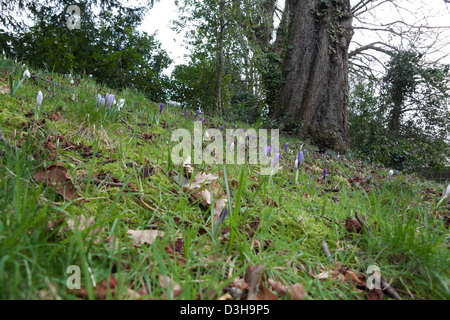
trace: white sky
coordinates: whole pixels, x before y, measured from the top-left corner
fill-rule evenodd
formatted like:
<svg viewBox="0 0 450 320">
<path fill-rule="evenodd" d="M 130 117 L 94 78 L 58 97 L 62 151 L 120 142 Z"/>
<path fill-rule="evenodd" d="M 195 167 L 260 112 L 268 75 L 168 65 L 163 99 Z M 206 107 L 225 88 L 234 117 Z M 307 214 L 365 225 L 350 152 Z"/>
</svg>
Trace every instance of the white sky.
<svg viewBox="0 0 450 320">
<path fill-rule="evenodd" d="M 190 54 L 183 45 L 183 34 L 178 34 L 170 29 L 171 21 L 178 18 L 178 11 L 173 0 L 161 0 L 155 3 L 154 7 L 149 12 L 139 30 L 145 31 L 151 34 L 157 31 L 157 38 L 161 43 L 162 47 L 174 61 L 171 67 L 164 72 L 169 75 L 175 65 L 186 63 L 187 59 L 183 56 Z M 446 5 L 443 0 L 415 1 L 408 2 L 416 4 L 414 8 L 410 4 L 405 6 L 405 10 L 410 10 L 410 12 L 403 11 L 401 18 L 399 18 L 398 12 L 387 6 L 380 6 L 380 9 L 375 17 L 384 22 L 391 21 L 395 17 L 404 21 L 411 21 L 425 15 L 427 11 L 432 10 L 436 18 L 428 22 L 432 25 L 450 26 L 450 5 Z M 377 40 L 368 38 L 367 33 L 356 32 L 353 38 L 353 43 L 351 48 L 356 46 L 356 42 L 363 44 L 367 44 Z M 352 6 L 360 0 L 351 0 Z M 447 54 L 450 54 L 450 48 L 446 47 Z M 441 62 L 450 63 L 450 58 Z M 403 1 L 396 1 L 397 4 Z M 283 0 L 279 3 L 282 5 Z"/>
<path fill-rule="evenodd" d="M 175 65 L 187 62 L 184 56 L 190 53 L 185 49 L 183 44 L 184 36 L 183 34 L 178 34 L 170 28 L 172 20 L 176 20 L 178 17 L 178 10 L 173 0 L 160 0 L 160 2 L 155 2 L 154 6 L 144 20 L 142 25 L 139 30 L 147 32 L 150 34 L 157 32 L 157 39 L 161 42 L 161 46 L 169 55 L 174 61 L 171 67 L 165 73 L 169 75 Z"/>
</svg>

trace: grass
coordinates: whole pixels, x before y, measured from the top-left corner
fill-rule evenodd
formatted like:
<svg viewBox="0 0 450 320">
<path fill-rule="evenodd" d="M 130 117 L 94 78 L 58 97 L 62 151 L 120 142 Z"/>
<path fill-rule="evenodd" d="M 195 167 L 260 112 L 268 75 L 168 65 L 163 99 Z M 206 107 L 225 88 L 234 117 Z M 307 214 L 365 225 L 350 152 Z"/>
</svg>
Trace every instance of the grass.
<svg viewBox="0 0 450 320">
<path fill-rule="evenodd" d="M 135 299 L 138 294 L 140 299 L 216 299 L 232 292 L 235 299 L 245 298 L 247 292 L 243 289 L 237 294 L 236 280 L 250 275 L 250 265 L 264 265 L 263 285 L 269 288 L 268 279 L 279 281 L 285 285 L 302 284 L 305 290 L 304 300 L 365 299 L 369 290 L 338 277 L 325 277 L 323 272 L 344 269 L 366 277 L 369 266 L 378 266 L 382 276 L 405 299 L 449 299 L 449 237 L 448 230 L 449 204 L 445 201 L 437 208 L 444 186 L 402 173 L 388 180 L 388 169 L 347 156 L 338 157 L 333 152 L 322 154 L 312 146 L 305 145 L 306 154 L 295 185 L 294 160 L 303 142 L 289 136 L 281 136 L 280 146 L 289 141 L 288 153 L 281 152 L 280 171 L 272 177 L 259 175 L 257 165 L 195 165 L 195 174 L 201 171 L 221 175 L 218 180 L 229 201 L 229 213 L 214 235 L 213 210 L 189 199 L 189 193 L 176 183 L 170 173 L 183 171 L 182 166 L 171 163 L 170 152 L 175 145 L 170 134 L 179 127 L 193 132 L 193 112 L 185 119 L 183 108 L 166 105 L 160 119 L 158 104 L 131 90 L 115 92 L 117 99 L 125 99 L 125 106 L 121 113 L 98 110 L 95 97 L 112 91 L 85 77 L 71 77 L 33 69 L 33 77 L 24 81 L 14 97 L 0 93 L 0 128 L 6 139 L 0 143 L 0 299 Z M 58 163 L 65 167 L 76 191 L 77 199 L 69 200 L 53 187 L 38 181 L 33 174 Z M 18 82 L 24 70 L 19 62 L 4 58 L 0 63 L 0 86 L 7 86 L 10 73 Z M 136 244 L 128 234 L 128 230 L 152 230 L 161 232 L 152 244 Z M 210 115 L 203 115 L 206 120 L 203 126 L 210 128 L 249 128 L 247 124 L 226 121 Z M 344 223 L 356 214 L 365 219 L 368 229 L 351 233 Z M 79 267 L 81 291 L 68 289 L 76 274 L 70 266 Z M 323 240 L 327 242 L 333 262 L 328 262 L 321 247 Z M 40 89 L 45 95 L 40 111 L 36 110 L 36 97 Z M 325 167 L 328 171 L 327 180 L 322 179 Z M 91 223 L 76 223 L 83 217 Z M 58 111 L 62 118 L 52 121 Z M 288 297 L 275 293 L 280 300 Z M 370 182 L 361 182 L 372 175 Z M 385 292 L 384 299 L 392 299 Z"/>
</svg>

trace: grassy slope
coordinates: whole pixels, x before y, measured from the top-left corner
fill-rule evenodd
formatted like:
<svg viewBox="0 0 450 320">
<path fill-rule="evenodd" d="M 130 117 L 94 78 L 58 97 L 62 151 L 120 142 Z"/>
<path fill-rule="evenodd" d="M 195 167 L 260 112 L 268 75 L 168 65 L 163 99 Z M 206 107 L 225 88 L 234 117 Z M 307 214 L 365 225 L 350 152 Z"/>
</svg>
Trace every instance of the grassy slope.
<svg viewBox="0 0 450 320">
<path fill-rule="evenodd" d="M 342 263 L 345 268 L 364 275 L 370 265 L 379 266 L 382 275 L 404 299 L 449 299 L 449 277 L 448 231 L 444 220 L 449 214 L 448 201 L 435 208 L 444 187 L 402 173 L 388 180 L 388 169 L 345 156 L 338 159 L 334 153 L 322 155 L 310 146 L 306 146 L 307 153 L 299 173 L 299 184 L 294 183 L 293 163 L 302 142 L 290 137 L 281 137 L 280 146 L 289 141 L 289 151 L 281 155 L 280 164 L 283 168 L 273 178 L 257 175 L 258 166 L 225 165 L 229 184 L 225 184 L 223 166 L 196 166 L 196 170 L 220 174 L 219 181 L 225 191 L 228 186 L 233 210 L 225 220 L 218 237 L 214 238 L 211 211 L 197 203 L 191 203 L 187 194 L 167 175 L 171 169 L 182 171 L 179 166 L 171 167 L 169 152 L 171 132 L 180 127 L 193 132 L 193 114 L 184 119 L 184 110 L 175 106 L 166 107 L 158 124 L 159 106 L 130 91 L 119 92 L 115 98 L 127 100 L 120 121 L 118 113 L 105 114 L 96 110 L 95 101 L 97 93 L 106 94 L 109 90 L 79 77 L 72 86 L 68 77 L 35 70 L 34 78 L 27 80 L 14 97 L 0 93 L 0 127 L 9 143 L 18 147 L 11 148 L 0 142 L 0 263 L 0 299 L 72 299 L 87 295 L 92 298 L 134 298 L 129 289 L 142 294 L 142 298 L 171 298 L 179 293 L 177 299 L 210 299 L 226 295 L 226 287 L 234 278 L 249 276 L 248 265 L 264 264 L 265 286 L 269 277 L 286 285 L 301 283 L 305 289 L 305 299 L 364 299 L 367 291 L 339 278 L 318 279 L 319 274 L 336 266 L 328 262 L 321 248 L 322 241 L 326 240 L 333 259 Z M 67 201 L 52 188 L 36 181 L 32 174 L 59 161 L 65 167 L 81 201 Z M 165 234 L 150 245 L 135 246 L 127 230 L 159 230 Z M 74 264 L 81 268 L 82 292 L 67 290 L 67 267 Z M 366 219 L 371 235 L 362 230 L 356 233 L 346 230 L 344 221 L 356 213 Z M 249 128 L 246 124 L 224 122 L 217 117 L 205 116 L 204 127 Z M 0 87 L 7 84 L 7 75 L 16 66 L 10 59 L 1 62 Z M 94 222 L 88 229 L 69 228 L 70 221 L 82 215 Z M 93 275 L 97 284 L 106 279 L 118 282 L 107 286 L 109 290 L 94 289 L 89 278 Z M 123 187 L 93 183 L 93 178 L 104 179 L 109 176 L 109 182 L 124 183 Z M 182 287 L 182 293 L 167 288 L 164 275 Z M 36 96 L 40 89 L 45 95 L 40 112 L 36 108 Z M 58 138 L 84 148 L 75 150 L 62 142 L 57 145 Z M 59 111 L 63 118 L 53 122 L 50 117 Z M 13 75 L 21 77 L 23 70 L 19 66 Z M 322 171 L 325 167 L 329 173 L 324 183 Z M 258 226 L 255 234 L 244 230 Z M 57 81 L 55 89 L 46 80 Z M 360 181 L 373 175 L 368 184 Z M 144 133 L 156 134 L 147 140 Z M 52 155 L 52 147 L 58 147 L 57 153 Z"/>
</svg>

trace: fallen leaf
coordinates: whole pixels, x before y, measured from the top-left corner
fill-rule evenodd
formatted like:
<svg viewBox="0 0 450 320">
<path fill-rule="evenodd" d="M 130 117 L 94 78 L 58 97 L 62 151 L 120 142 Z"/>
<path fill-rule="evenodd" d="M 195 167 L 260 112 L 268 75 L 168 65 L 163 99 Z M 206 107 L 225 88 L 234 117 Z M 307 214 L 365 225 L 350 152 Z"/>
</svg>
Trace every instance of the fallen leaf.
<svg viewBox="0 0 450 320">
<path fill-rule="evenodd" d="M 360 288 L 366 288 L 365 277 L 364 275 L 356 273 L 355 271 L 343 267 L 342 262 L 337 262 L 334 267 L 330 270 L 325 271 L 316 276 L 319 280 L 327 279 L 340 281 L 352 283 L 356 286 Z"/>
<path fill-rule="evenodd" d="M 132 237 L 134 242 L 138 244 L 147 244 L 151 245 L 158 237 L 162 237 L 164 236 L 164 232 L 163 231 L 153 230 L 128 230 L 127 233 L 128 234 Z"/>
<path fill-rule="evenodd" d="M 172 280 L 169 276 L 161 275 L 159 277 L 159 283 L 162 288 L 166 290 L 169 290 L 173 292 L 173 297 L 175 298 L 179 296 L 182 292 L 183 290 L 181 286 L 177 283 L 172 281 Z"/>
<path fill-rule="evenodd" d="M 84 215 L 80 215 L 80 216 L 73 218 L 71 218 L 67 219 L 67 225 L 70 230 L 74 232 L 78 229 L 79 231 L 83 231 L 87 229 L 92 228 L 96 224 L 95 220 L 91 217 L 87 219 Z M 90 230 L 89 234 L 94 234 L 99 233 L 102 229 L 99 227 L 97 227 Z"/>
<path fill-rule="evenodd" d="M 106 279 L 102 281 L 94 288 L 93 293 L 96 299 L 101 300 L 106 300 L 108 290 L 112 296 L 115 296 L 116 291 L 115 290 L 118 285 L 118 280 L 112 275 L 110 275 L 109 279 L 110 280 Z M 141 296 L 136 292 L 130 288 L 128 288 L 125 297 L 120 297 L 118 298 L 133 299 L 139 299 Z M 88 292 L 85 288 L 75 291 L 77 296 L 83 299 L 88 299 L 89 297 Z"/>
<path fill-rule="evenodd" d="M 38 182 L 44 182 L 46 185 L 55 187 L 55 191 L 66 199 L 71 201 L 77 198 L 76 190 L 70 178 L 69 177 L 67 169 L 59 163 L 57 165 L 52 165 L 48 168 L 41 171 L 35 173 L 33 176 Z"/>
<path fill-rule="evenodd" d="M 251 265 L 247 268 L 246 273 L 245 281 L 250 284 L 249 285 L 247 300 L 258 300 L 258 292 L 259 287 L 258 285 L 261 279 L 263 268 L 264 270 L 264 265 L 260 265 L 254 266 L 255 265 Z"/>
<path fill-rule="evenodd" d="M 304 294 L 305 294 L 305 290 L 302 284 L 298 283 L 291 286 L 284 286 L 281 282 L 277 282 L 273 279 L 269 279 L 268 282 L 271 287 L 279 294 L 282 296 L 286 296 L 288 300 L 303 300 Z"/>
<path fill-rule="evenodd" d="M 10 88 L 9 85 L 2 85 L 4 86 L 0 86 L 0 94 L 7 94 L 10 92 Z"/>
<path fill-rule="evenodd" d="M 257 300 L 279 300 L 277 296 L 265 286 L 264 285 L 260 285 L 259 291 L 258 292 L 256 301 Z"/>
<path fill-rule="evenodd" d="M 383 300 L 383 298 L 384 294 L 383 294 L 382 290 L 378 289 L 373 289 L 366 293 L 367 300 Z"/>
<path fill-rule="evenodd" d="M 51 115 L 50 118 L 51 121 L 61 121 L 63 119 L 61 113 L 59 112 L 56 113 Z"/>
<path fill-rule="evenodd" d="M 348 217 L 345 221 L 344 224 L 347 231 L 347 232 L 352 233 L 362 233 L 362 227 L 361 225 L 356 219 Z"/>
<path fill-rule="evenodd" d="M 218 219 L 222 211 L 226 206 L 228 201 L 225 193 L 222 189 L 220 185 L 217 180 L 220 176 L 212 174 L 207 174 L 203 171 L 200 171 L 194 178 L 192 182 L 188 181 L 183 186 L 183 191 L 189 193 L 189 200 L 192 202 L 200 201 L 201 204 L 205 207 L 211 206 L 213 199 L 210 190 L 207 189 L 209 186 L 212 190 L 213 194 L 217 197 L 214 202 L 214 212 L 215 222 Z"/>
</svg>

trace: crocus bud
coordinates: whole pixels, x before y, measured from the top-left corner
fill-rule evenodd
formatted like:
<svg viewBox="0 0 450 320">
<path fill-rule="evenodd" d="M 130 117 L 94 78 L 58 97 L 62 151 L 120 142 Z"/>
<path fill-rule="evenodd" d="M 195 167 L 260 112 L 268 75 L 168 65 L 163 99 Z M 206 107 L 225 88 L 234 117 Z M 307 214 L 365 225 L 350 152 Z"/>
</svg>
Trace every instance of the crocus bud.
<svg viewBox="0 0 450 320">
<path fill-rule="evenodd" d="M 37 103 L 38 109 L 39 109 L 41 105 L 43 100 L 43 96 L 42 91 L 39 91 L 37 97 Z"/>
<path fill-rule="evenodd" d="M 187 117 L 189 112 L 187 109 L 185 112 L 185 117 Z"/>
<path fill-rule="evenodd" d="M 450 184 L 449 184 L 446 189 L 445 192 L 445 193 L 442 199 L 438 202 L 437 206 L 439 206 L 443 201 L 445 199 L 450 195 Z"/>
<path fill-rule="evenodd" d="M 323 176 L 324 176 L 324 180 L 326 180 L 327 173 L 327 169 L 324 169 Z"/>
<path fill-rule="evenodd" d="M 118 105 L 118 111 L 120 112 L 124 105 L 125 101 L 125 99 L 120 99 Z"/>
<path fill-rule="evenodd" d="M 289 143 L 286 143 L 284 148 L 284 152 L 286 152 L 288 149 Z"/>
<path fill-rule="evenodd" d="M 270 146 L 266 146 L 264 149 L 264 159 L 267 157 L 270 152 L 270 148 L 271 148 Z"/>
<path fill-rule="evenodd" d="M 195 120 L 199 114 L 200 111 L 198 109 L 195 115 Z"/>
<path fill-rule="evenodd" d="M 280 157 L 280 153 L 277 153 L 275 156 L 274 161 L 273 168 L 275 168 L 279 161 Z"/>
<path fill-rule="evenodd" d="M 106 103 L 106 108 L 108 111 L 111 107 L 115 99 L 115 95 L 113 94 L 107 94 Z"/>
<path fill-rule="evenodd" d="M 161 103 L 160 108 L 160 115 L 164 109 L 164 105 L 165 104 Z"/>
<path fill-rule="evenodd" d="M 201 122 L 204 122 L 205 120 L 206 119 L 202 117 L 201 119 L 200 117 Z"/>
<path fill-rule="evenodd" d="M 302 163 L 304 156 L 303 152 L 301 151 L 300 151 L 297 158 L 298 160 L 298 166 Z"/>
</svg>

